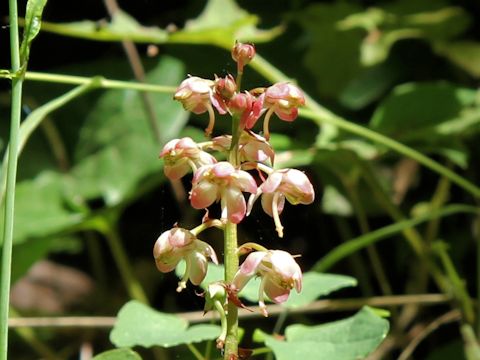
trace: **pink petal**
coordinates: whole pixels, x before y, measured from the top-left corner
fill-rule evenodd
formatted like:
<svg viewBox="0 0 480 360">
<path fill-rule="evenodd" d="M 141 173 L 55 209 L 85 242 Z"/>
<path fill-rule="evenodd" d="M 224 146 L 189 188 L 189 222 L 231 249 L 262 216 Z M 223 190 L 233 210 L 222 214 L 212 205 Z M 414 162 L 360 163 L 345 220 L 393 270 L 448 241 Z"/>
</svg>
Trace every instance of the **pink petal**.
<svg viewBox="0 0 480 360">
<path fill-rule="evenodd" d="M 261 185 L 261 188 L 264 193 L 271 193 L 275 192 L 278 187 L 279 187 L 281 183 L 283 178 L 283 174 L 279 171 L 274 172 L 268 176 L 267 180 Z"/>
<path fill-rule="evenodd" d="M 190 263 L 190 270 L 188 276 L 193 285 L 200 285 L 206 275 L 207 271 L 208 263 L 206 257 L 201 253 L 196 251 L 192 251 L 185 260 Z"/>
<path fill-rule="evenodd" d="M 238 170 L 237 173 L 237 177 L 235 181 L 235 185 L 237 185 L 241 190 L 245 192 L 256 193 L 257 191 L 257 186 L 256 182 L 252 176 L 248 173 L 247 172 L 242 170 Z"/>
<path fill-rule="evenodd" d="M 220 162 L 219 162 L 212 167 L 212 173 L 217 177 L 221 178 L 225 178 L 230 176 L 235 172 L 235 168 L 228 162 L 224 161 Z"/>
<path fill-rule="evenodd" d="M 275 283 L 275 282 L 268 278 L 265 283 L 264 289 L 265 293 L 273 302 L 277 303 L 281 303 L 285 302 L 288 298 L 290 293 L 290 290 L 282 287 Z"/>
<path fill-rule="evenodd" d="M 267 254 L 264 252 L 254 252 L 249 254 L 238 270 L 234 278 L 233 283 L 238 290 L 240 291 L 252 277 L 256 274 L 258 267 L 263 259 Z"/>
<path fill-rule="evenodd" d="M 217 185 L 211 183 L 207 181 L 201 181 L 194 185 L 191 192 L 190 197 L 191 205 L 196 209 L 202 209 L 206 208 L 215 202 L 217 198 L 218 189 Z"/>
<path fill-rule="evenodd" d="M 227 209 L 227 216 L 230 221 L 236 224 L 240 223 L 245 216 L 246 212 L 246 203 L 242 193 L 240 190 L 233 188 L 228 188 L 222 192 L 222 202 L 223 200 Z"/>
</svg>

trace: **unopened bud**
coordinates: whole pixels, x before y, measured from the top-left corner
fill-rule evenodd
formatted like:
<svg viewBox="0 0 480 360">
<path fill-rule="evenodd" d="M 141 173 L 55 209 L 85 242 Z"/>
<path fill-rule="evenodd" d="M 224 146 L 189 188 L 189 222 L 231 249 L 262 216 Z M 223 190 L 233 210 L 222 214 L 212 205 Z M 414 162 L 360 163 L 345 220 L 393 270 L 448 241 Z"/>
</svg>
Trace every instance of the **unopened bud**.
<svg viewBox="0 0 480 360">
<path fill-rule="evenodd" d="M 226 77 L 222 78 L 216 78 L 215 81 L 215 89 L 216 93 L 225 99 L 229 99 L 233 97 L 237 89 L 237 86 L 234 78 L 232 75 L 228 74 Z"/>
<path fill-rule="evenodd" d="M 247 64 L 252 60 L 256 53 L 255 48 L 253 44 L 247 44 L 236 42 L 232 50 L 232 57 L 237 63 L 237 69 L 239 72 L 243 72 L 243 67 Z"/>
</svg>

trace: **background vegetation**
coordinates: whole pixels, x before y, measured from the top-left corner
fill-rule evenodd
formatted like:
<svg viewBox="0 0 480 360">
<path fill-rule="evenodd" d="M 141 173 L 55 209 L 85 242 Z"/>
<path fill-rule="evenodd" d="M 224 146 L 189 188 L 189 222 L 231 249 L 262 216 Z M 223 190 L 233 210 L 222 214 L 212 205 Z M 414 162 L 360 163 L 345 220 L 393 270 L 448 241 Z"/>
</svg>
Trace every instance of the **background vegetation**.
<svg viewBox="0 0 480 360">
<path fill-rule="evenodd" d="M 19 160 L 15 216 L 11 305 L 14 313 L 51 320 L 50 315 L 94 316 L 86 326 L 77 318 L 67 327 L 49 326 L 16 328 L 11 334 L 11 359 L 29 359 L 40 356 L 54 358 L 87 358 L 91 348 L 95 354 L 113 347 L 108 337 L 111 320 L 98 316 L 114 316 L 130 298 L 150 303 L 157 310 L 172 313 L 202 310 L 204 301 L 191 290 L 176 295 L 176 277 L 157 273 L 151 253 L 155 238 L 178 221 L 185 228 L 197 223 L 202 214 L 188 211 L 182 184 L 167 183 L 158 154 L 163 144 L 173 137 L 188 136 L 203 140 L 204 116 L 191 116 L 170 98 L 174 88 L 189 74 L 209 78 L 235 71 L 228 50 L 236 39 L 256 42 L 259 58 L 246 70 L 245 89 L 287 79 L 297 82 L 311 98 L 296 123 L 272 122 L 272 144 L 280 151 L 276 166 L 301 166 L 313 181 L 318 195 L 314 205 L 284 210 L 285 238 L 278 240 L 271 219 L 257 210 L 248 218 L 240 236 L 243 242 L 266 239 L 272 247 L 303 254 L 299 261 L 303 269 L 352 276 L 358 283 L 344 276 L 330 288 L 314 293 L 308 306 L 289 308 L 268 319 L 254 317 L 243 320 L 245 347 L 277 346 L 255 329 L 283 334 L 285 326 L 295 322 L 313 325 L 348 317 L 367 304 L 389 310 L 390 333 L 371 359 L 447 359 L 480 359 L 475 333 L 479 335 L 478 306 L 480 239 L 479 204 L 480 102 L 477 87 L 480 70 L 480 5 L 465 1 L 238 1 L 238 6 L 232 1 L 119 1 L 120 10 L 108 7 L 101 1 L 70 2 L 49 0 L 44 10 L 42 30 L 32 46 L 23 95 L 21 142 L 26 141 Z M 9 81 L 0 82 L 1 150 L 8 145 Z M 7 26 L 0 28 L 0 69 L 9 69 Z M 175 347 L 155 356 L 186 359 L 192 356 L 185 346 Z M 141 62 L 124 53 L 134 43 Z M 210 241 L 220 253 L 221 240 L 213 230 Z M 131 80 L 156 86 L 138 86 L 150 92 L 137 92 Z M 217 120 L 217 132 L 228 131 L 230 124 Z M 330 302 L 312 300 L 344 286 L 329 296 Z M 152 351 L 136 348 L 144 359 L 153 358 Z M 4 194 L 5 163 L 2 172 L 2 199 Z M 104 79 L 130 81 L 125 85 Z M 126 343 L 112 335 L 116 345 Z M 25 3 L 19 1 L 19 10 L 24 13 Z"/>
</svg>

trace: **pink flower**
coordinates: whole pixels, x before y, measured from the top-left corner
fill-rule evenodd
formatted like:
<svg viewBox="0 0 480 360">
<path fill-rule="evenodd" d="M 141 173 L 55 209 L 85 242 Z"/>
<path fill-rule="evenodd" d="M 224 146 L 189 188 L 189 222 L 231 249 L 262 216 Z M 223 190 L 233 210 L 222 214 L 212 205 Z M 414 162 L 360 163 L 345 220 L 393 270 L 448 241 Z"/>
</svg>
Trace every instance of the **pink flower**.
<svg viewBox="0 0 480 360">
<path fill-rule="evenodd" d="M 219 96 L 224 99 L 229 99 L 233 97 L 237 89 L 237 86 L 234 77 L 230 74 L 229 74 L 223 78 L 219 78 L 215 75 L 215 93 Z"/>
<path fill-rule="evenodd" d="M 215 107 L 220 114 L 225 114 L 226 110 L 225 105 L 222 99 L 214 93 L 213 89 L 215 84 L 213 81 L 193 76 L 184 80 L 177 89 L 174 95 L 174 99 L 180 101 L 185 109 L 186 111 L 191 111 L 196 114 L 201 114 L 207 112 L 209 113 L 209 124 L 205 130 L 208 137 L 211 133 L 214 125 L 215 117 L 212 105 Z"/>
<path fill-rule="evenodd" d="M 207 208 L 216 201 L 221 201 L 222 215 L 222 219 L 227 219 L 234 223 L 239 223 L 244 218 L 246 211 L 246 204 L 242 192 L 249 192 L 253 194 L 257 191 L 257 186 L 255 181 L 251 175 L 244 171 L 236 169 L 229 163 L 224 161 L 211 165 L 206 165 L 199 168 L 195 173 L 192 182 L 192 189 L 190 195 L 191 204 L 194 208 L 199 209 Z"/>
<path fill-rule="evenodd" d="M 302 273 L 300 268 L 290 253 L 280 250 L 270 250 L 266 251 L 260 251 L 249 254 L 237 272 L 233 280 L 233 284 L 240 292 L 253 276 L 261 276 L 261 282 L 259 292 L 259 305 L 264 316 L 268 316 L 264 300 L 264 293 L 275 303 L 283 303 L 288 299 L 290 292 L 294 287 L 299 294 L 302 287 Z"/>
<path fill-rule="evenodd" d="M 298 107 L 305 105 L 305 98 L 301 90 L 297 87 L 287 82 L 277 83 L 267 88 L 264 94 L 264 101 L 263 106 L 268 109 L 264 122 L 264 136 L 269 140 L 269 122 L 270 116 L 274 113 L 282 120 L 291 122 L 291 121 L 295 120 L 298 115 Z"/>
<path fill-rule="evenodd" d="M 241 163 L 247 162 L 251 162 L 258 163 L 256 162 L 264 163 L 269 160 L 273 164 L 275 153 L 269 142 L 264 138 L 246 129 L 240 136 L 239 143 L 239 159 Z M 212 139 L 214 149 L 222 151 L 229 151 L 231 144 L 231 136 L 227 135 L 219 136 Z"/>
<path fill-rule="evenodd" d="M 247 44 L 236 42 L 233 48 L 231 53 L 232 55 L 232 59 L 237 62 L 237 72 L 242 73 L 245 65 L 251 62 L 256 53 L 255 46 L 252 44 Z"/>
<path fill-rule="evenodd" d="M 153 254 L 158 270 L 164 273 L 174 270 L 180 260 L 184 259 L 186 263 L 186 268 L 185 273 L 176 290 L 180 292 L 185 286 L 189 278 L 193 285 L 199 285 L 206 276 L 209 258 L 216 264 L 218 264 L 217 258 L 215 252 L 211 246 L 204 242 L 197 239 L 195 235 L 183 228 L 174 228 L 161 234 L 154 245 Z"/>
<path fill-rule="evenodd" d="M 243 92 L 245 93 L 240 93 L 233 96 L 228 103 L 228 107 L 230 111 L 234 114 L 240 114 L 240 125 L 242 129 L 251 129 L 254 125 L 262 113 L 263 101 L 262 97 L 257 98 L 248 92 Z"/>
<path fill-rule="evenodd" d="M 257 197 L 262 195 L 261 203 L 263 208 L 266 213 L 274 218 L 276 229 L 280 237 L 283 237 L 283 227 L 280 221 L 279 216 L 284 209 L 285 197 L 292 205 L 303 204 L 309 204 L 314 201 L 315 195 L 313 187 L 307 176 L 301 171 L 294 169 L 277 170 L 271 173 L 263 184 L 259 187 L 255 196 L 251 196 L 249 200 L 249 213 Z"/>
<path fill-rule="evenodd" d="M 164 158 L 165 165 L 164 166 L 164 172 L 167 177 L 172 180 L 178 180 L 187 174 L 191 170 L 196 171 L 197 168 L 202 166 L 216 163 L 216 159 L 208 153 L 200 149 L 198 145 L 189 137 L 183 137 L 185 138 L 170 140 L 164 147 L 159 157 Z"/>
</svg>

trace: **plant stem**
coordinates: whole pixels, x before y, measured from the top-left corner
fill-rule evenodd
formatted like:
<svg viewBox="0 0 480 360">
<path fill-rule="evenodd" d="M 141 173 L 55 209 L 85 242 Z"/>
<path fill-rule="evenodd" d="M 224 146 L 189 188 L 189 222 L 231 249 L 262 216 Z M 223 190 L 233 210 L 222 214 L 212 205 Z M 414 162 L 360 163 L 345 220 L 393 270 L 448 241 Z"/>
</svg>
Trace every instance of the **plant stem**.
<svg viewBox="0 0 480 360">
<path fill-rule="evenodd" d="M 225 247 L 224 251 L 225 269 L 225 281 L 227 284 L 232 282 L 239 266 L 239 261 L 237 253 L 237 225 L 229 221 L 225 225 Z M 232 302 L 228 302 L 227 309 L 227 334 L 225 344 L 225 360 L 229 360 L 232 354 L 233 355 L 237 356 L 238 352 L 238 307 Z"/>
<path fill-rule="evenodd" d="M 8 160 L 5 213 L 4 222 L 3 242 L 1 272 L 0 284 L 1 288 L 0 299 L 0 360 L 6 360 L 8 352 L 8 324 L 10 292 L 11 272 L 13 237 L 14 214 L 15 192 L 15 187 L 17 168 L 18 134 L 20 125 L 22 93 L 23 78 L 19 77 L 12 80 L 10 139 L 9 138 L 10 149 Z M 11 71 L 15 73 L 19 71 L 20 67 L 18 24 L 17 0 L 9 0 L 10 38 L 11 64 Z"/>
<path fill-rule="evenodd" d="M 480 188 L 468 180 L 457 174 L 453 171 L 410 147 L 409 147 L 386 136 L 336 116 L 322 116 L 322 114 L 307 110 L 300 110 L 299 115 L 313 120 L 319 124 L 328 123 L 349 132 L 371 140 L 375 142 L 383 145 L 397 152 L 415 160 L 437 173 L 444 176 L 460 187 L 472 194 L 476 199 L 480 199 Z"/>
<path fill-rule="evenodd" d="M 237 252 L 238 247 L 237 230 L 237 225 L 230 221 L 226 221 L 224 233 L 224 252 L 225 274 L 225 280 L 226 284 L 230 284 L 233 280 L 236 273 L 239 267 L 239 260 Z M 238 308 L 233 302 L 229 301 L 227 305 L 227 334 L 225 344 L 225 348 L 224 359 L 227 360 L 238 357 Z M 234 167 L 238 166 L 238 149 L 239 127 L 238 129 L 239 120 L 238 116 L 232 116 L 232 147 L 229 152 L 229 161 Z"/>
<path fill-rule="evenodd" d="M 111 224 L 108 219 L 100 219 L 101 223 L 97 227 L 100 232 L 105 236 L 112 252 L 113 257 L 118 267 L 124 283 L 131 298 L 139 301 L 145 304 L 149 303 L 148 299 L 141 285 L 136 277 L 135 277 L 120 237 Z"/>
<path fill-rule="evenodd" d="M 99 77 L 99 81 L 98 88 L 115 89 L 129 89 L 133 90 L 166 93 L 174 93 L 177 87 L 158 85 L 141 83 L 128 81 L 112 80 L 101 77 Z M 27 71 L 25 74 L 25 80 L 59 83 L 77 85 L 89 84 L 92 80 L 93 77 L 88 77 L 68 75 L 43 73 Z M 0 69 L 0 78 L 14 79 L 18 78 L 14 71 L 10 72 L 2 72 Z"/>
</svg>

